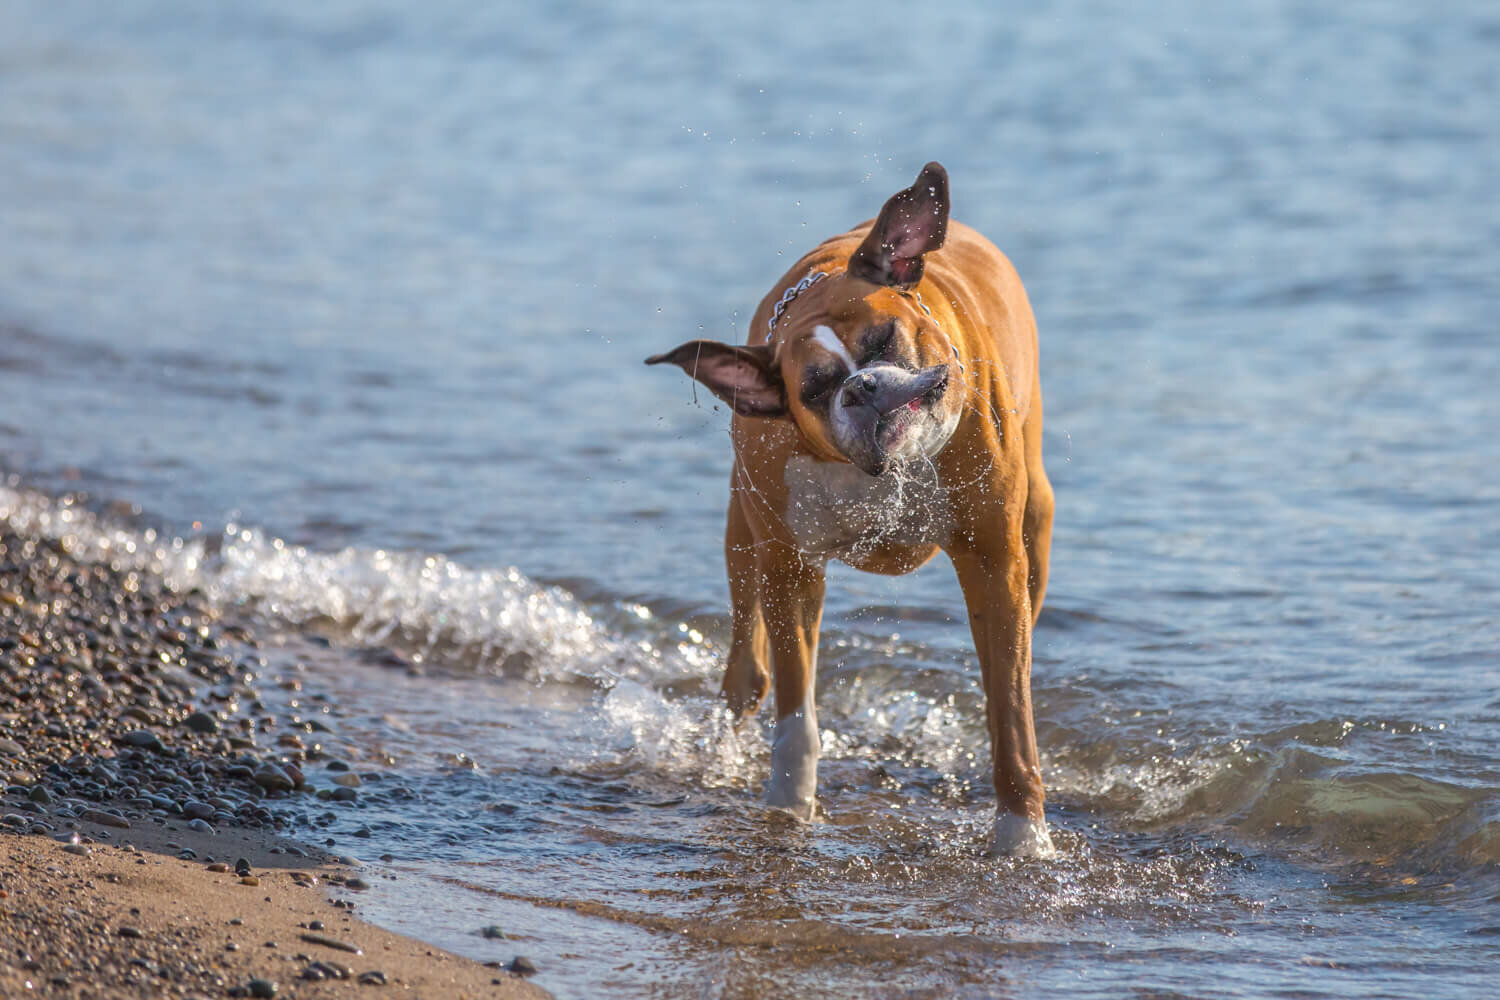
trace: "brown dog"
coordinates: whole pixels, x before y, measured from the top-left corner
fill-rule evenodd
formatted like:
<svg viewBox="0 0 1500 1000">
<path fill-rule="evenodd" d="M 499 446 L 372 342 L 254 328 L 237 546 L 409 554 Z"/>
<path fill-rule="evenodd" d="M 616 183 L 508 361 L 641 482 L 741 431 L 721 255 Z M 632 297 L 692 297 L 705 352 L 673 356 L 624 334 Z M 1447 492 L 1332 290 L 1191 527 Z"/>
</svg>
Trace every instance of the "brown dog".
<svg viewBox="0 0 1500 1000">
<path fill-rule="evenodd" d="M 948 221 L 948 175 L 938 163 L 929 163 L 911 187 L 892 196 L 875 220 L 824 242 L 795 264 L 758 306 L 745 347 L 698 339 L 646 362 L 677 364 L 733 408 L 734 462 L 725 546 L 734 628 L 722 691 L 735 712 L 753 714 L 774 680 L 776 721 L 767 802 L 806 818 L 813 814 L 819 741 L 813 695 L 817 645 L 829 557 L 870 572 L 902 575 L 926 563 L 940 547 L 951 557 L 962 586 L 986 692 L 997 805 L 993 847 L 1008 854 L 1051 855 L 1030 699 L 1031 635 L 1046 587 L 1054 497 L 1042 463 L 1042 411 L 1035 321 L 1021 282 L 1006 256 L 973 229 Z"/>
</svg>

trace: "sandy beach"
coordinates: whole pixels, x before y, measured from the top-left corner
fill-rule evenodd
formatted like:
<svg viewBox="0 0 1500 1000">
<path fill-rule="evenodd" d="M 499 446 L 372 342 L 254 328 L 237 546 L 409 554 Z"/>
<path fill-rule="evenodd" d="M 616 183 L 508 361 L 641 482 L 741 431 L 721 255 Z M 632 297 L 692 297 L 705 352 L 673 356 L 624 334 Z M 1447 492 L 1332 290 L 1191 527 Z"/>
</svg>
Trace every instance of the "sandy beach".
<svg viewBox="0 0 1500 1000">
<path fill-rule="evenodd" d="M 347 785 L 315 782 L 305 774 L 316 763 L 337 779 L 312 735 L 317 726 L 295 715 L 272 717 L 261 702 L 254 662 L 243 655 L 255 642 L 242 625 L 225 623 L 193 596 L 170 593 L 148 569 L 75 558 L 66 544 L 0 526 L 0 770 L 5 774 L 0 830 L 0 997 L 333 997 L 395 994 L 428 997 L 546 997 L 524 979 L 530 962 L 497 939 L 490 964 L 474 961 L 374 927 L 358 919 L 358 897 L 371 880 L 390 876 L 354 857 L 330 854 L 297 841 L 298 802 L 353 798 Z"/>
</svg>

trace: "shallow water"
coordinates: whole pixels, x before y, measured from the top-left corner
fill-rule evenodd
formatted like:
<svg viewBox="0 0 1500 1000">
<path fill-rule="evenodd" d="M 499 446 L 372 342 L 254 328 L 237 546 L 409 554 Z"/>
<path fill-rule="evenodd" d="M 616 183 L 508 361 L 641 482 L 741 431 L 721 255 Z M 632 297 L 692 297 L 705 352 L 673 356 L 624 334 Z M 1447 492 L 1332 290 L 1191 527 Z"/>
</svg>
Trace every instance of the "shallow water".
<svg viewBox="0 0 1500 1000">
<path fill-rule="evenodd" d="M 373 918 L 484 959 L 528 953 L 559 996 L 758 996 L 773 990 L 890 996 L 1479 996 L 1500 951 L 1500 355 L 1494 349 L 1500 293 L 1500 129 L 1492 112 L 1500 18 L 1486 10 L 1362 5 L 1357 15 L 1270 4 L 1162 7 L 1158 26 L 1088 3 L 997 18 L 979 3 L 915 21 L 901 10 L 712 11 L 641 4 L 519 12 L 465 5 L 260 5 L 253 10 L 143 3 L 88 11 L 22 3 L 0 13 L 0 467 L 0 512 L 114 558 L 138 559 L 265 619 L 268 666 L 332 694 L 335 749 L 377 780 L 326 831 L 353 854 L 397 858 L 363 907 Z M 767 759 L 763 727 L 734 731 L 711 697 L 728 636 L 720 543 L 728 466 L 727 417 L 681 378 L 639 368 L 641 357 L 699 334 L 733 338 L 789 257 L 872 212 L 931 157 L 949 166 L 957 216 L 989 233 L 1017 262 L 1041 322 L 1049 471 L 1059 494 L 1052 583 L 1036 639 L 1035 703 L 1059 861 L 1015 864 L 982 854 L 990 796 L 977 676 L 956 585 L 943 561 L 901 580 L 832 574 L 819 682 L 824 822 L 803 828 L 758 808 Z M 494 923 L 519 940 L 479 938 Z"/>
</svg>

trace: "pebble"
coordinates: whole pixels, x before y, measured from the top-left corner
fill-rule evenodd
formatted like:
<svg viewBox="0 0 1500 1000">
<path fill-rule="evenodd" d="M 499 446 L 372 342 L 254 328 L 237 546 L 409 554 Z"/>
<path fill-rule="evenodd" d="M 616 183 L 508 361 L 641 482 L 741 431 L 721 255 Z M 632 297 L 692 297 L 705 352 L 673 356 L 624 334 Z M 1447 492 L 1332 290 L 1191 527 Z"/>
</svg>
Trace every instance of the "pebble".
<svg viewBox="0 0 1500 1000">
<path fill-rule="evenodd" d="M 385 985 L 389 982 L 386 974 L 380 970 L 370 970 L 360 974 L 357 981 L 362 985 Z"/>
<path fill-rule="evenodd" d="M 68 843 L 61 848 L 64 852 L 83 857 L 87 857 L 92 855 L 92 849 L 84 845 L 80 844 Z"/>
<path fill-rule="evenodd" d="M 197 800 L 188 800 L 183 806 L 183 814 L 190 819 L 210 819 L 215 813 L 215 807 L 211 804 Z"/>
<path fill-rule="evenodd" d="M 507 968 L 510 972 L 524 976 L 534 974 L 538 971 L 537 968 L 531 960 L 524 956 L 516 955 Z"/>
<path fill-rule="evenodd" d="M 101 810 L 85 809 L 77 816 L 81 820 L 103 826 L 122 829 L 130 829 L 130 822 L 121 816 Z"/>
<path fill-rule="evenodd" d="M 352 977 L 354 971 L 350 967 L 334 960 L 319 960 L 312 963 L 311 967 L 315 968 L 324 973 L 329 978 L 333 979 L 346 980 Z"/>
<path fill-rule="evenodd" d="M 228 864 L 223 862 L 216 862 L 207 865 L 207 870 L 211 872 L 220 873 L 226 873 L 230 871 L 230 868 Z"/>
<path fill-rule="evenodd" d="M 353 789 L 362 786 L 362 781 L 358 775 L 352 772 L 341 772 L 334 775 L 331 779 L 335 785 Z"/>
<path fill-rule="evenodd" d="M 220 732 L 220 725 L 218 721 L 212 714 L 202 711 L 195 711 L 187 716 L 183 721 L 183 725 L 192 732 L 203 734 L 214 734 Z"/>
<path fill-rule="evenodd" d="M 271 762 L 264 762 L 253 772 L 252 779 L 256 784 L 270 791 L 292 791 L 295 786 L 293 780 L 283 768 Z"/>
<path fill-rule="evenodd" d="M 270 998 L 277 996 L 278 988 L 274 982 L 265 979 L 253 978 L 248 983 L 249 996 L 257 998 Z"/>
<path fill-rule="evenodd" d="M 504 939 L 505 935 L 502 930 L 498 925 L 488 925 L 480 930 L 481 936 L 487 939 Z"/>
<path fill-rule="evenodd" d="M 211 834 L 215 832 L 214 827 L 205 820 L 200 818 L 194 818 L 188 823 L 188 827 L 197 832 Z"/>
<path fill-rule="evenodd" d="M 366 890 L 370 888 L 370 884 L 358 876 L 347 878 L 344 883 L 347 888 L 355 890 Z"/>
<path fill-rule="evenodd" d="M 251 886 L 256 886 L 260 885 L 260 880 L 257 876 L 251 875 L 240 876 L 239 880 L 240 884 Z"/>
<path fill-rule="evenodd" d="M 116 932 L 118 937 L 130 939 L 139 939 L 143 937 L 142 933 L 138 928 L 128 925 L 123 925 L 118 927 Z"/>
<path fill-rule="evenodd" d="M 299 936 L 305 942 L 322 946 L 353 954 L 362 954 L 362 950 L 356 944 L 321 934 L 313 933 L 304 933 Z"/>
<path fill-rule="evenodd" d="M 133 730 L 123 734 L 118 738 L 121 743 L 129 746 L 157 751 L 161 751 L 165 748 L 156 735 L 148 730 Z"/>
</svg>

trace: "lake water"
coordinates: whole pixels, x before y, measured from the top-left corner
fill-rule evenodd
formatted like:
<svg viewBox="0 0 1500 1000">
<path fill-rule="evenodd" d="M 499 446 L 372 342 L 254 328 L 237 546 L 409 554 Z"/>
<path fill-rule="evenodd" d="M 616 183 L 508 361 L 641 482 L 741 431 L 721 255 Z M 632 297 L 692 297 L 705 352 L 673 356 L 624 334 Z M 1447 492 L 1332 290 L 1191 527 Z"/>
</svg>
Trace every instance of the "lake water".
<svg viewBox="0 0 1500 1000">
<path fill-rule="evenodd" d="M 0 471 L 0 513 L 139 558 L 264 619 L 268 674 L 294 673 L 338 715 L 333 748 L 373 776 L 361 805 L 312 822 L 351 854 L 395 857 L 361 908 L 378 921 L 484 960 L 529 954 L 559 997 L 964 996 L 1478 997 L 1491 995 L 1500 953 L 1500 9 L 1488 4 L 1161 3 L 1150 11 L 1084 1 L 1006 11 L 979 1 L 937 6 L 400 3 L 6 4 L 0 8 Z M 949 167 L 955 213 L 1007 250 L 1027 283 L 1041 328 L 1047 461 L 1058 499 L 1051 586 L 1036 637 L 1035 704 L 1058 861 L 1015 863 L 983 854 L 992 797 L 978 676 L 958 589 L 945 559 L 901 580 L 832 573 L 819 682 L 825 822 L 803 827 L 761 809 L 766 727 L 731 728 L 713 701 L 728 634 L 721 543 L 729 461 L 726 412 L 677 373 L 642 368 L 642 357 L 698 335 L 742 340 L 750 310 L 791 261 L 820 239 L 871 215 L 930 158 Z"/>
</svg>

